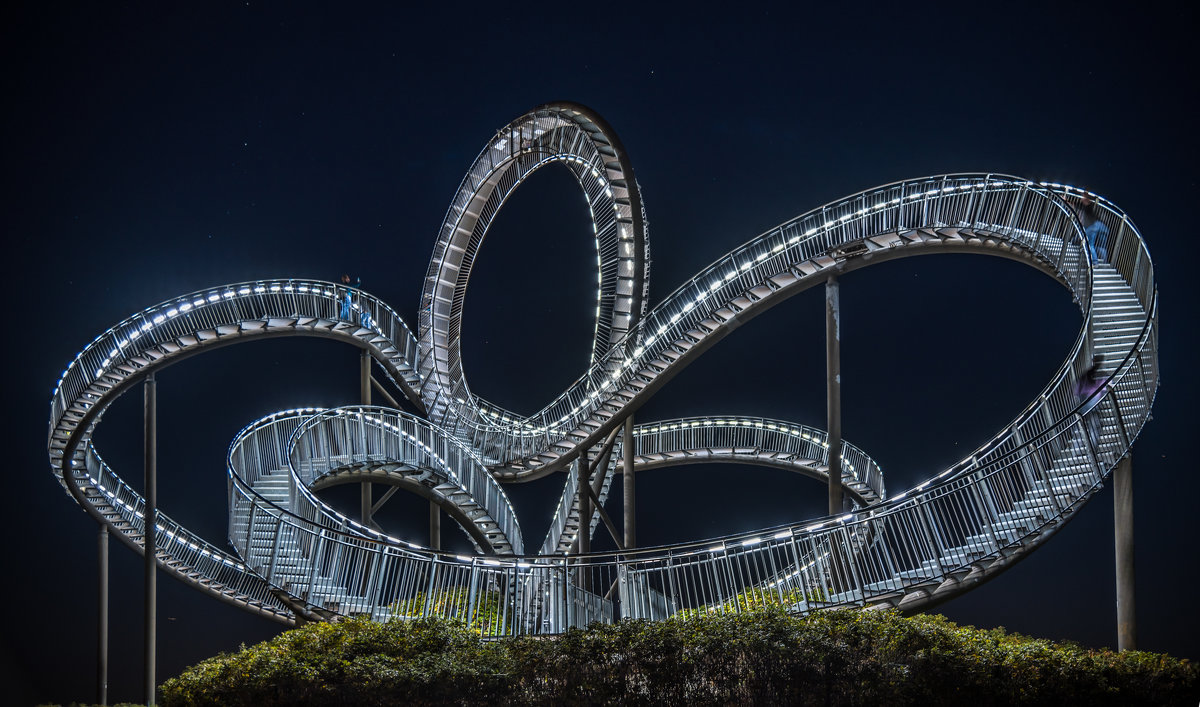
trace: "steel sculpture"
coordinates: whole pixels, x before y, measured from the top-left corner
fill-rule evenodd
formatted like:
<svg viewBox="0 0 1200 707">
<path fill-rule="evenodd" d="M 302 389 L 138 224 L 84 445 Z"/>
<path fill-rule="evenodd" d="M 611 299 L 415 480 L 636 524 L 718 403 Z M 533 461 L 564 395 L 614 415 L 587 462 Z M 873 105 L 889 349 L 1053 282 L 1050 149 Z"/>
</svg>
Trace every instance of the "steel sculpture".
<svg viewBox="0 0 1200 707">
<path fill-rule="evenodd" d="M 955 174 L 910 180 L 870 189 L 803 214 L 743 244 L 707 267 L 654 307 L 647 307 L 648 245 L 643 207 L 629 157 L 609 125 L 584 106 L 557 102 L 537 108 L 498 131 L 469 169 L 447 213 L 430 262 L 415 334 L 393 310 L 373 295 L 333 283 L 298 279 L 266 280 L 210 288 L 144 309 L 96 337 L 66 368 L 51 400 L 48 446 L 51 468 L 69 494 L 118 539 L 140 553 L 151 542 L 158 567 L 225 601 L 284 623 L 361 614 L 379 619 L 436 615 L 461 618 L 490 636 L 553 633 L 596 620 L 734 611 L 768 602 L 799 614 L 827 607 L 889 605 L 913 611 L 966 591 L 1038 547 L 1090 499 L 1129 450 L 1149 414 L 1157 388 L 1157 294 L 1151 257 L 1135 224 L 1109 200 L 1071 187 L 994 174 Z M 847 496 L 842 513 L 776 528 L 666 547 L 578 555 L 592 529 L 603 521 L 619 537 L 603 507 L 616 472 L 711 460 L 763 464 L 826 479 L 830 441 L 823 432 L 793 422 L 726 416 L 643 423 L 621 436 L 632 413 L 690 362 L 751 317 L 838 275 L 890 259 L 930 253 L 977 253 L 1014 259 L 1050 275 L 1069 290 L 1081 313 L 1080 333 L 1041 393 L 986 444 L 916 487 L 888 497 L 878 464 L 848 443 L 835 463 Z M 381 373 L 422 415 L 371 405 L 282 411 L 246 426 L 228 449 L 230 550 L 212 545 L 160 512 L 154 534 L 145 533 L 146 502 L 103 460 L 91 439 L 100 417 L 115 399 L 166 366 L 217 347 L 280 336 L 318 336 L 342 341 L 365 350 Z M 586 194 L 595 229 L 599 282 L 591 366 L 566 390 L 534 415 L 518 416 L 477 398 L 466 384 L 459 347 L 463 298 L 473 259 L 496 213 L 526 176 L 550 162 L 566 164 Z M 432 550 L 330 509 L 313 492 L 334 483 L 365 481 L 400 487 L 430 498 L 465 529 L 480 552 L 464 557 Z M 526 554 L 519 524 L 502 486 L 570 469 L 554 520 L 537 554 Z M 1108 231 L 1108 252 L 1091 259 L 1084 229 L 1071 202 L 1086 195 Z M 1087 401 L 1077 398 L 1077 382 L 1097 351 L 1107 354 L 1109 384 Z"/>
</svg>

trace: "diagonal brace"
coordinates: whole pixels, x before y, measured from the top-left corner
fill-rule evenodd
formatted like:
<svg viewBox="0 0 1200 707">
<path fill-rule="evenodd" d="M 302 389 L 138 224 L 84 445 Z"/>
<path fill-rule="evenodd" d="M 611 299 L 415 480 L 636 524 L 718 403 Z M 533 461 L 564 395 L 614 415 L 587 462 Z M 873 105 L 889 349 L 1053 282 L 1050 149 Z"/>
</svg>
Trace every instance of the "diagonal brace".
<svg viewBox="0 0 1200 707">
<path fill-rule="evenodd" d="M 392 496 L 399 490 L 399 486 L 391 486 L 385 493 L 370 509 L 370 515 L 374 516 Z"/>
<path fill-rule="evenodd" d="M 586 490 L 593 502 L 593 506 L 600 516 L 607 530 L 620 550 L 625 551 L 622 535 L 617 531 L 615 525 L 601 504 L 598 495 L 599 489 L 603 484 L 604 477 L 602 473 L 593 483 L 584 484 Z M 594 475 L 598 469 L 604 469 L 615 445 L 615 441 L 623 428 L 618 425 L 608 437 L 593 463 L 588 465 L 588 478 Z M 581 516 L 579 533 L 590 532 L 590 518 L 584 519 Z"/>
<path fill-rule="evenodd" d="M 396 400 L 383 386 L 374 376 L 370 376 L 370 382 L 373 388 L 378 392 L 390 403 L 393 408 L 400 409 L 400 405 Z"/>
<path fill-rule="evenodd" d="M 616 529 L 615 525 L 606 511 L 601 504 L 598 494 L 591 484 L 586 484 L 586 489 L 593 502 L 594 506 L 600 517 L 617 546 L 619 550 L 624 551 L 625 549 L 621 536 Z M 585 532 L 582 527 L 584 522 L 581 518 L 581 532 Z"/>
</svg>

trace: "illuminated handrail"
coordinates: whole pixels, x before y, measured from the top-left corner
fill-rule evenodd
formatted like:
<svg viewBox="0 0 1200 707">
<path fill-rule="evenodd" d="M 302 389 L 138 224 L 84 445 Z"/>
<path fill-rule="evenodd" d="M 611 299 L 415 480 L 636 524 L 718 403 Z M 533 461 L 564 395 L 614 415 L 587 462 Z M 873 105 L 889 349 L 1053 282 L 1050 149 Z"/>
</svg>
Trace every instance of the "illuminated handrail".
<svg viewBox="0 0 1200 707">
<path fill-rule="evenodd" d="M 621 340 L 645 310 L 648 290 L 649 254 L 644 210 L 633 168 L 615 132 L 596 112 L 577 104 L 559 102 L 538 107 L 499 130 L 480 153 L 465 176 L 443 222 L 427 272 L 418 315 L 418 327 L 421 350 L 422 400 L 431 420 L 443 426 L 479 416 L 481 404 L 471 394 L 463 374 L 459 339 L 467 277 L 491 222 L 512 192 L 532 173 L 549 164 L 561 164 L 570 170 L 580 185 L 588 202 L 595 240 L 597 264 L 597 299 L 591 362 L 595 362 Z"/>
<path fill-rule="evenodd" d="M 242 606 L 279 618 L 296 600 L 314 610 L 375 616 L 453 616 L 478 625 L 485 634 L 552 633 L 592 620 L 740 610 L 755 603 L 776 602 L 797 613 L 828 606 L 890 603 L 913 609 L 966 590 L 1035 549 L 1094 493 L 1146 423 L 1157 388 L 1157 292 L 1149 253 L 1133 222 L 1110 202 L 1090 194 L 1111 237 L 1104 262 L 1090 262 L 1081 222 L 1069 203 L 1084 193 L 1073 188 L 990 174 L 933 176 L 872 189 L 805 214 L 741 246 L 691 279 L 622 336 L 615 318 L 593 367 L 534 417 L 520 418 L 479 402 L 432 345 L 418 356 L 416 340 L 395 313 L 366 293 L 316 281 L 274 279 L 210 289 L 145 310 L 97 337 L 66 369 L 52 398 L 49 443 L 51 466 L 74 498 L 129 545 L 140 547 L 141 498 L 104 465 L 91 442 L 91 430 L 108 404 L 151 371 L 193 353 L 251 336 L 312 334 L 338 337 L 366 348 L 405 393 L 425 406 L 475 451 L 445 439 L 437 427 L 414 422 L 410 436 L 428 435 L 427 447 L 462 452 L 455 462 L 440 454 L 446 478 L 472 474 L 488 503 L 508 503 L 477 467 L 481 461 L 503 465 L 497 472 L 517 480 L 549 473 L 592 446 L 679 369 L 742 321 L 838 271 L 930 247 L 993 252 L 1024 260 L 1056 277 L 1072 292 L 1084 315 L 1084 326 L 1063 363 L 1042 392 L 1015 420 L 963 461 L 890 499 L 831 518 L 691 543 L 574 557 L 466 556 L 435 552 L 387 536 L 324 508 L 302 483 L 291 483 L 287 504 L 272 503 L 253 489 L 258 478 L 281 471 L 298 448 L 290 480 L 340 445 L 351 464 L 377 453 L 386 463 L 403 457 L 392 429 L 407 424 L 399 414 L 371 407 L 337 411 L 290 411 L 249 426 L 230 449 L 230 537 L 247 563 L 230 559 L 162 515 L 160 561 L 179 576 Z M 492 156 L 476 163 L 451 210 L 463 211 L 480 196 L 485 224 L 504 201 L 486 194 L 507 193 L 544 158 L 547 144 L 511 133 L 506 147 L 525 169 L 498 176 Z M 1115 355 L 1107 385 L 1090 400 L 1079 400 L 1077 383 L 1098 348 Z M 579 162 L 598 184 L 636 189 L 624 166 Z M 603 127 L 577 111 L 573 139 L 591 140 L 597 154 L 607 154 Z M 437 292 L 431 291 L 421 330 L 456 316 Z M 306 423 L 328 449 L 305 457 L 297 432 Z M 614 194 L 608 194 L 620 215 L 641 213 Z M 638 246 L 614 261 L 635 265 L 646 251 Z M 350 431 L 375 436 L 354 453 Z M 1100 325 L 1100 316 L 1123 324 L 1114 331 Z M 621 286 L 636 293 L 637 272 Z M 344 437 L 330 432 L 336 424 L 347 425 Z"/>
<path fill-rule="evenodd" d="M 1089 269 L 1078 224 L 1072 212 L 1051 188 L 1016 178 L 988 174 L 933 177 L 880 187 L 817 209 L 769 231 L 716 261 L 651 310 L 625 339 L 538 414 L 500 425 L 494 417 L 478 416 L 464 408 L 462 417 L 447 425 L 476 445 L 496 465 L 531 458 L 558 444 L 562 461 L 578 453 L 579 443 L 567 435 L 602 407 L 625 404 L 624 396 L 637 394 L 629 385 L 634 379 L 654 379 L 660 374 L 647 365 L 672 366 L 671 359 L 681 357 L 699 332 L 708 341 L 724 335 L 722 312 L 730 319 L 762 298 L 752 293 L 757 287 L 771 293 L 773 279 L 795 277 L 813 262 L 835 263 L 839 247 L 862 243 L 867 237 L 938 227 L 973 228 L 1029 253 L 1069 286 L 1082 303 L 1089 299 Z M 556 464 L 501 470 L 514 478 L 543 474 L 562 465 Z M 601 430 L 607 430 L 618 422 L 608 418 Z M 603 433 L 593 430 L 586 437 L 589 442 Z M 745 306 L 732 305 L 743 297 Z"/>
<path fill-rule="evenodd" d="M 48 446 L 52 470 L 67 490 L 98 522 L 108 525 L 123 540 L 139 551 L 143 540 L 128 527 L 121 527 L 100 511 L 111 506 L 109 499 L 87 494 L 94 488 L 121 488 L 127 508 L 140 509 L 142 501 L 105 466 L 94 462 L 100 458 L 91 441 L 91 431 L 105 407 L 150 371 L 200 351 L 251 336 L 301 334 L 336 336 L 362 344 L 373 350 L 388 376 L 403 390 L 413 390 L 416 378 L 413 368 L 416 341 L 397 314 L 385 304 L 360 291 L 318 281 L 289 279 L 258 281 L 207 289 L 157 305 L 126 319 L 97 337 L 75 357 L 60 379 L 52 396 Z M 209 583 L 200 585 L 207 591 L 283 619 L 285 609 L 274 600 L 255 592 L 257 578 L 249 575 L 245 589 L 237 585 L 228 592 Z M 189 550 L 209 545 L 178 528 L 179 543 L 158 546 L 164 564 L 181 573 L 189 572 Z M 110 480 L 106 485 L 94 475 L 103 473 Z M 71 475 L 63 476 L 64 467 L 74 469 Z M 178 549 L 180 557 L 163 554 Z M 139 523 L 141 510 L 133 511 Z M 224 571 L 216 568 L 214 578 Z"/>
<path fill-rule="evenodd" d="M 227 602 L 253 608 L 264 615 L 278 621 L 290 621 L 291 611 L 272 594 L 269 587 L 247 570 L 240 560 L 189 531 L 162 511 L 156 513 L 156 540 L 160 569 L 174 574 L 185 581 L 192 582 L 198 577 L 204 579 L 203 590 Z M 84 491 L 96 503 L 101 503 L 116 514 L 127 525 L 126 532 L 118 533 L 118 537 L 135 549 L 140 549 L 140 542 L 135 542 L 130 535 L 143 536 L 145 527 L 143 497 L 117 476 L 92 447 L 87 447 L 84 465 L 93 485 Z"/>
<path fill-rule="evenodd" d="M 507 496 L 479 459 L 470 449 L 429 422 L 396 410 L 369 406 L 348 406 L 319 412 L 301 421 L 288 443 L 288 463 L 295 478 L 308 487 L 331 473 L 356 465 L 374 466 L 399 465 L 428 474 L 453 488 L 437 492 L 453 505 L 466 506 L 466 501 L 450 502 L 454 497 L 467 496 L 476 504 L 471 522 L 480 528 L 491 547 L 502 554 L 523 553 L 523 543 L 515 512 Z"/>
<path fill-rule="evenodd" d="M 827 432 L 809 426 L 758 417 L 736 416 L 701 416 L 646 423 L 634 427 L 634 471 L 638 472 L 665 466 L 706 462 L 752 463 L 801 472 L 827 482 L 828 449 Z M 853 444 L 844 442 L 842 453 L 844 486 L 849 492 L 846 497 L 848 508 L 873 504 L 886 498 L 882 472 L 877 463 Z M 580 509 L 575 474 L 569 474 L 539 555 L 562 554 L 574 544 L 579 526 Z M 601 505 L 605 502 L 615 470 L 623 461 L 624 446 L 617 442 L 598 495 Z M 600 521 L 597 513 L 590 524 L 593 531 Z"/>
<path fill-rule="evenodd" d="M 644 461 L 636 457 L 659 454 L 664 450 L 701 450 L 727 447 L 739 452 L 743 459 L 761 451 L 776 456 L 767 463 L 799 467 L 819 479 L 828 480 L 828 436 L 826 431 L 804 425 L 766 418 L 743 416 L 698 416 L 641 424 L 634 427 L 635 469 L 657 466 L 660 462 Z M 877 462 L 855 445 L 843 441 L 841 457 L 843 477 L 852 494 L 861 498 L 869 505 L 886 498 L 883 474 Z M 716 460 L 725 461 L 723 455 L 716 455 Z"/>
<path fill-rule="evenodd" d="M 411 391 L 416 385 L 416 339 L 398 314 L 382 301 L 359 289 L 316 280 L 279 279 L 253 281 L 200 290 L 153 306 L 127 318 L 98 336 L 74 357 L 56 384 L 51 403 L 50 430 L 52 434 L 69 403 L 78 400 L 87 388 L 123 365 L 127 366 L 153 348 L 211 328 L 216 338 L 227 334 L 218 330 L 246 321 L 301 317 L 339 321 L 346 298 L 350 297 L 350 323 L 360 324 L 365 313 L 369 329 L 387 341 L 392 367 L 387 373 L 402 390 Z"/>
</svg>

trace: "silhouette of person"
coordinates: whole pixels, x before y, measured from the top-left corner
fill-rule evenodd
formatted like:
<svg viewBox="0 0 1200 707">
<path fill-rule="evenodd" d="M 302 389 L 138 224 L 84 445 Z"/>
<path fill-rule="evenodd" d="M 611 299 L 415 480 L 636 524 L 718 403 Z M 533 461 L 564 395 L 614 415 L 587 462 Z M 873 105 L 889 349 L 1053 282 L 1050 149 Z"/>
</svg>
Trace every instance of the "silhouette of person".
<svg viewBox="0 0 1200 707">
<path fill-rule="evenodd" d="M 342 274 L 341 281 L 346 289 L 341 303 L 340 318 L 347 321 L 351 321 L 351 311 L 353 303 L 352 298 L 352 291 L 350 287 L 350 278 L 348 274 Z"/>
<path fill-rule="evenodd" d="M 1101 426 L 1101 413 L 1097 408 L 1104 398 L 1103 391 L 1109 381 L 1108 377 L 1100 377 L 1099 372 L 1104 360 L 1103 354 L 1096 354 L 1093 358 L 1091 366 L 1085 371 L 1076 384 L 1076 395 L 1079 402 L 1083 404 L 1080 413 L 1086 418 L 1087 432 L 1090 440 L 1094 448 L 1098 446 Z"/>
<path fill-rule="evenodd" d="M 343 274 L 341 282 L 347 288 L 341 306 L 340 318 L 347 321 L 357 321 L 363 328 L 370 328 L 374 322 L 366 309 L 366 303 L 361 290 L 361 278 L 356 277 L 355 284 L 351 287 L 349 275 Z M 353 316 L 353 310 L 359 310 L 357 317 Z"/>
<path fill-rule="evenodd" d="M 1099 210 L 1094 200 L 1087 195 L 1083 195 L 1076 201 L 1068 202 L 1075 211 L 1084 230 L 1088 245 L 1090 256 L 1093 262 L 1107 261 L 1108 255 L 1106 246 L 1109 232 L 1107 225 L 1100 220 Z"/>
</svg>

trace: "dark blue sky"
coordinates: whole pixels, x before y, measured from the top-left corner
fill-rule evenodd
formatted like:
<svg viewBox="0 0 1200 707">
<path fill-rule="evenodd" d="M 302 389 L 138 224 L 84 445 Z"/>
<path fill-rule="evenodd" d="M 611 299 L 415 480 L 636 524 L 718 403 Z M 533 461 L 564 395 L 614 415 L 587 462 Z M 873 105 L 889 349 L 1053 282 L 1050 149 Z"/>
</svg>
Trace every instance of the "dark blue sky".
<svg viewBox="0 0 1200 707">
<path fill-rule="evenodd" d="M 592 106 L 611 123 L 629 149 L 650 219 L 652 304 L 720 255 L 780 222 L 839 197 L 899 179 L 956 171 L 992 171 L 1076 184 L 1106 195 L 1131 214 L 1148 239 L 1162 296 L 1162 386 L 1152 420 L 1134 448 L 1139 646 L 1200 659 L 1190 588 L 1198 585 L 1192 505 L 1200 487 L 1192 454 L 1196 286 L 1187 263 L 1195 241 L 1197 143 L 1187 97 L 1196 95 L 1195 14 L 1182 3 L 1122 14 L 1033 4 L 855 7 L 790 11 L 738 5 L 719 17 L 619 7 L 447 6 L 444 13 L 251 2 L 177 8 L 117 2 L 70 10 L 33 4 L 4 10 L 5 245 L 16 280 L 10 303 L 7 448 L 13 460 L 5 600 L 10 619 L 0 649 L 1 678 L 22 703 L 93 698 L 96 527 L 52 480 L 44 447 L 49 395 L 62 367 L 93 337 L 129 314 L 181 293 L 265 276 L 335 278 L 348 271 L 412 322 L 435 233 L 464 171 L 495 130 L 537 104 L 564 98 Z M 1062 361 L 1080 326 L 1066 291 L 1028 267 L 985 257 L 936 256 L 903 260 L 853 273 L 843 279 L 844 435 L 881 462 L 893 493 L 929 477 L 987 439 L 1034 397 Z M 474 389 L 502 405 L 533 412 L 583 370 L 589 348 L 594 269 L 584 204 L 566 171 L 545 170 L 519 190 L 490 233 L 475 270 L 464 320 L 465 364 Z M 240 427 L 279 408 L 352 402 L 357 394 L 356 352 L 326 343 L 287 340 L 236 347 L 189 361 L 160 375 L 160 501 L 163 509 L 215 542 L 224 541 L 224 450 Z M 824 427 L 822 310 L 820 290 L 802 294 L 740 329 L 680 375 L 638 414 L 641 421 L 691 414 L 759 414 Z M 940 609 L 953 620 L 1098 646 L 1115 644 L 1111 493 L 1107 488 L 1045 546 L 1003 576 Z M 811 517 L 824 505 L 819 484 L 760 469 L 705 467 L 653 473 L 640 483 L 642 543 L 691 539 Z M 174 581 L 160 582 L 160 680 L 205 657 L 271 636 L 277 626 L 220 604 Z M 140 558 L 112 544 L 112 699 L 140 699 Z M 106 417 L 96 443 L 128 481 L 140 485 L 139 402 L 124 398 Z M 514 489 L 527 539 L 541 539 L 556 480 Z M 400 528 L 423 507 L 406 500 L 390 513 Z"/>
</svg>

